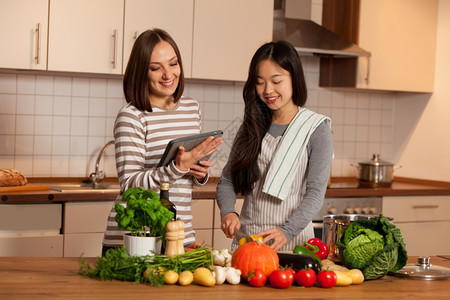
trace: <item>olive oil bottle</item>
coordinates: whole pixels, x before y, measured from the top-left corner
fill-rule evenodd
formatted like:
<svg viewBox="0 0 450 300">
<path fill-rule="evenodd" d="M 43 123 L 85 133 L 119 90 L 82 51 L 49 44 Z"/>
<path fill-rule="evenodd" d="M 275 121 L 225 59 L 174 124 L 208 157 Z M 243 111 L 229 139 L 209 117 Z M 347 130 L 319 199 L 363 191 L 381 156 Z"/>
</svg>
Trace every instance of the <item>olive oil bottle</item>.
<svg viewBox="0 0 450 300">
<path fill-rule="evenodd" d="M 176 206 L 170 201 L 169 192 L 170 184 L 168 183 L 161 183 L 160 188 L 160 200 L 161 204 L 169 210 L 174 213 L 173 221 L 174 220 L 176 220 Z"/>
</svg>

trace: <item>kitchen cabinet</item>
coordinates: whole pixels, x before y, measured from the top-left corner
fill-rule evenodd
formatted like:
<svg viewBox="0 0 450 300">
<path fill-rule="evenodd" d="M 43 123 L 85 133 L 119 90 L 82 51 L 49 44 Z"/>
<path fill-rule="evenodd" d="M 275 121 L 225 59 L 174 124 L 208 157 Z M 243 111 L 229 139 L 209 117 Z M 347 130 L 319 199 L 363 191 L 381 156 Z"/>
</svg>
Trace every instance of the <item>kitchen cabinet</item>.
<svg viewBox="0 0 450 300">
<path fill-rule="evenodd" d="M 45 70 L 47 61 L 47 40 L 48 18 L 48 0 L 2 0 L 0 12 L 0 34 L 2 45 L 2 53 L 0 56 L 0 68 L 25 69 Z"/>
<path fill-rule="evenodd" d="M 192 212 L 193 219 L 192 224 L 194 229 L 196 233 L 196 242 L 199 243 L 211 246 L 213 245 L 213 239 L 214 205 L 215 199 L 193 199 L 191 208 Z"/>
<path fill-rule="evenodd" d="M 364 89 L 415 92 L 433 92 L 434 86 L 434 77 L 436 45 L 438 0 L 381 0 L 377 1 L 365 0 L 323 0 L 323 26 L 337 33 L 372 53 L 370 58 L 321 58 L 319 86 L 324 87 L 354 87 Z"/>
<path fill-rule="evenodd" d="M 62 204 L 1 204 L 0 209 L 0 256 L 55 257 L 63 257 L 63 236 L 60 232 L 62 224 L 61 220 L 62 212 Z"/>
<path fill-rule="evenodd" d="M 238 0 L 196 0 L 194 8 L 194 29 L 192 59 L 192 78 L 245 81 L 246 79 L 251 58 L 256 50 L 264 43 L 272 40 L 273 20 L 273 0 L 248 0 L 244 1 Z"/>
<path fill-rule="evenodd" d="M 123 19 L 124 11 L 124 0 L 51 0 L 50 5 L 49 28 L 48 61 L 48 71 L 55 71 L 79 72 L 113 74 L 122 74 Z"/>
<path fill-rule="evenodd" d="M 194 0 L 127 0 L 125 3 L 124 48 L 123 63 L 123 71 L 124 73 L 132 47 L 138 35 L 144 31 L 150 29 L 157 27 L 166 30 L 173 38 L 177 44 L 181 53 L 185 77 L 189 78 L 191 74 L 193 23 Z"/>
<path fill-rule="evenodd" d="M 417 256 L 421 256 L 440 255 L 450 253 L 450 241 L 447 237 L 450 230 L 450 217 L 448 212 L 450 211 L 450 196 L 392 196 L 388 197 L 383 197 L 383 214 L 388 217 L 392 217 L 394 222 L 401 231 L 407 247 L 408 255 Z"/>
<path fill-rule="evenodd" d="M 64 223 L 63 227 L 64 239 L 64 257 L 79 257 L 82 253 L 84 257 L 96 257 L 101 255 L 102 251 L 102 242 L 107 223 L 107 219 L 114 201 L 83 201 L 81 202 L 68 202 L 64 204 Z"/>
</svg>

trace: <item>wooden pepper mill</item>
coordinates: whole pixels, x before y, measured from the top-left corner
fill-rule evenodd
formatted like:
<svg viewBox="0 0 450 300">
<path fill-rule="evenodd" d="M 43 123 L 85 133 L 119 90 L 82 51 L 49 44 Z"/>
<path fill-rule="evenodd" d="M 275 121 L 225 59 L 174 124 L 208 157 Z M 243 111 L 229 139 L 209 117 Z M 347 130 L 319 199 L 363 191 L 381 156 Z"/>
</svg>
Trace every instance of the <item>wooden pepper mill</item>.
<svg viewBox="0 0 450 300">
<path fill-rule="evenodd" d="M 184 232 L 185 226 L 185 225 L 183 221 L 181 220 L 177 220 L 176 223 L 178 223 L 178 245 L 177 243 L 178 250 L 178 254 L 180 254 L 185 253 L 184 246 L 185 230 Z"/>
<path fill-rule="evenodd" d="M 178 220 L 176 221 L 171 221 L 166 224 L 166 239 L 167 243 L 165 253 L 166 256 L 173 256 L 184 253 L 184 247 L 183 243 L 185 235 L 184 230 L 185 226 L 184 221 Z"/>
</svg>

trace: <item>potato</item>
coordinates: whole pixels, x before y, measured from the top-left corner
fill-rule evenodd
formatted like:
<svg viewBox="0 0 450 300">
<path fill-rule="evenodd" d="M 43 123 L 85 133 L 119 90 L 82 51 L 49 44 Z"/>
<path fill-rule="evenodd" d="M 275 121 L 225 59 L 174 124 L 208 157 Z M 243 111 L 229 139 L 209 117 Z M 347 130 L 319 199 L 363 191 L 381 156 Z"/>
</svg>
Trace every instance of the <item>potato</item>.
<svg viewBox="0 0 450 300">
<path fill-rule="evenodd" d="M 194 276 L 193 278 L 193 273 L 190 271 L 186 270 L 186 271 L 181 272 L 179 276 L 178 282 L 181 286 L 185 286 L 189 285 L 193 282 Z"/>
<path fill-rule="evenodd" d="M 179 274 L 176 272 L 172 270 L 169 270 L 164 273 L 164 283 L 167 284 L 172 285 L 177 283 L 179 278 Z"/>
<path fill-rule="evenodd" d="M 357 269 L 352 269 L 344 273 L 352 279 L 352 284 L 361 284 L 364 280 L 364 276 L 361 270 Z"/>
<path fill-rule="evenodd" d="M 198 267 L 194 272 L 194 280 L 199 284 L 205 286 L 211 286 L 215 285 L 216 282 L 214 277 L 211 271 L 208 269 L 204 267 Z"/>
<path fill-rule="evenodd" d="M 347 272 L 335 271 L 334 272 L 337 277 L 336 286 L 349 286 L 351 283 L 352 285 L 352 278 L 345 273 Z"/>
<path fill-rule="evenodd" d="M 323 260 L 321 266 L 323 270 L 338 271 L 345 272 L 349 271 L 349 269 L 343 266 L 335 264 L 336 263 L 331 260 L 327 259 Z"/>
</svg>

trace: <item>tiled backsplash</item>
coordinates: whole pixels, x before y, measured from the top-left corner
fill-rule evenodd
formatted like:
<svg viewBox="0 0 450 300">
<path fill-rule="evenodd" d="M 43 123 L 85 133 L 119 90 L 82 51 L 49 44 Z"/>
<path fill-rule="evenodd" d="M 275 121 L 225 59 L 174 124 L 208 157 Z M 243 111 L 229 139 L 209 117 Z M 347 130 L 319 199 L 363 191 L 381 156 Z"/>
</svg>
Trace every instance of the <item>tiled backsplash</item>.
<svg viewBox="0 0 450 300">
<path fill-rule="evenodd" d="M 34 75 L 18 73 L 0 73 L 0 168 L 16 168 L 29 177 L 86 177 L 94 171 L 96 158 L 100 150 L 112 137 L 114 119 L 118 110 L 124 103 L 121 79 L 109 79 L 53 75 Z M 332 176 L 355 176 L 355 168 L 351 166 L 359 161 L 369 159 L 373 153 L 380 153 L 383 159 L 388 160 L 393 157 L 393 114 L 395 94 L 355 90 L 337 91 L 318 87 L 319 59 L 315 57 L 302 57 L 309 93 L 306 107 L 317 112 L 331 117 L 335 157 L 332 168 Z M 219 151 L 211 158 L 215 163 L 211 172 L 211 176 L 220 176 L 221 169 L 226 162 L 235 133 L 242 119 L 243 109 L 242 92 L 243 82 L 227 82 L 188 80 L 184 94 L 194 98 L 201 103 L 203 118 L 203 131 L 218 129 L 224 129 L 224 143 Z M 99 166 L 108 176 L 116 176 L 112 146 L 106 152 Z"/>
</svg>

